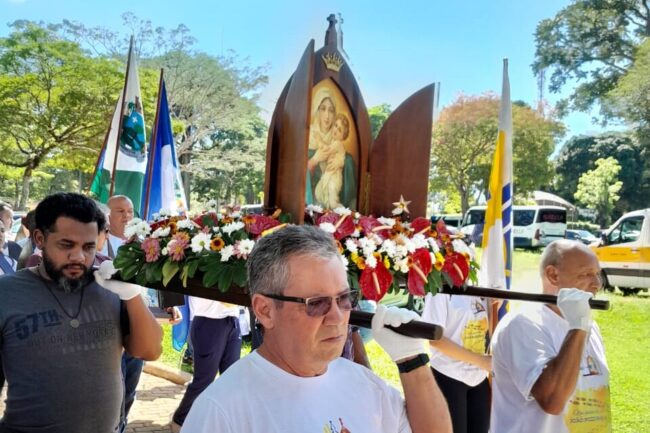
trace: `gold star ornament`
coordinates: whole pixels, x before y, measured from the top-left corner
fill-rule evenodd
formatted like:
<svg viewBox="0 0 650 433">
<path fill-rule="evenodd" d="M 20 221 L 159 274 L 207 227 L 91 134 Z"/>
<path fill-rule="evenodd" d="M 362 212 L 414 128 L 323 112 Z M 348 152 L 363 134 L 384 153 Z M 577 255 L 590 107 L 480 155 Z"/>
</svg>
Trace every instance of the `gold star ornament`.
<svg viewBox="0 0 650 433">
<path fill-rule="evenodd" d="M 400 200 L 397 202 L 392 203 L 395 207 L 396 208 L 392 210 L 393 215 L 400 215 L 403 213 L 409 213 L 408 206 L 411 202 L 412 201 L 406 201 L 403 196 L 404 195 L 400 195 Z"/>
</svg>

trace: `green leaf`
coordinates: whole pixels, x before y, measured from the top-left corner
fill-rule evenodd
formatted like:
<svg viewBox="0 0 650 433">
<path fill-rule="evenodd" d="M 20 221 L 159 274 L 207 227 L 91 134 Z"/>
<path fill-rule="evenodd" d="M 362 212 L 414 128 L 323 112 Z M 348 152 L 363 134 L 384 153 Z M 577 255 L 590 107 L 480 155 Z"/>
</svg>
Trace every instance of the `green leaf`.
<svg viewBox="0 0 650 433">
<path fill-rule="evenodd" d="M 199 260 L 193 260 L 186 265 L 188 270 L 188 274 L 190 278 L 194 277 L 199 266 Z"/>
<path fill-rule="evenodd" d="M 431 293 L 435 294 L 442 285 L 442 281 L 441 274 L 442 273 L 434 271 L 430 273 L 429 280 L 432 281 L 432 285 L 435 287 L 435 290 L 432 290 Z"/>
<path fill-rule="evenodd" d="M 232 284 L 233 278 L 233 274 L 234 274 L 232 266 L 225 266 L 219 277 L 218 284 L 218 289 L 223 293 L 227 292 L 230 288 Z"/>
<path fill-rule="evenodd" d="M 133 280 L 140 269 L 138 264 L 132 262 L 132 263 L 127 266 L 126 266 L 120 270 L 120 273 L 123 279 L 127 281 Z"/>
<path fill-rule="evenodd" d="M 235 284 L 240 287 L 245 287 L 247 282 L 247 273 L 245 263 L 244 261 L 240 261 L 236 263 L 233 278 Z"/>
<path fill-rule="evenodd" d="M 215 286 L 219 280 L 223 267 L 219 267 L 215 266 L 216 267 L 209 268 L 204 274 L 203 279 L 203 283 L 204 287 L 209 288 Z"/>
<path fill-rule="evenodd" d="M 169 282 L 179 271 L 179 263 L 169 260 L 164 263 L 162 270 L 163 281 L 163 285 L 166 287 Z"/>
<path fill-rule="evenodd" d="M 147 285 L 146 273 L 145 272 L 141 272 L 136 275 L 135 280 L 138 285 L 145 286 Z"/>
</svg>

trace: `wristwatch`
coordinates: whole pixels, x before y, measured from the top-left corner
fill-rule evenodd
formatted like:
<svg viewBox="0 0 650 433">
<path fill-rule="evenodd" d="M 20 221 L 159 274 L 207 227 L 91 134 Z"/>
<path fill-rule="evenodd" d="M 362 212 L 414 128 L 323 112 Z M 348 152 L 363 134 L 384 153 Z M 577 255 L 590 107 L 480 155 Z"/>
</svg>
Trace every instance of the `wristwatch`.
<svg viewBox="0 0 650 433">
<path fill-rule="evenodd" d="M 415 357 L 409 360 L 397 363 L 397 366 L 400 373 L 407 373 L 415 369 L 428 364 L 429 362 L 429 357 L 426 353 L 421 353 Z"/>
</svg>

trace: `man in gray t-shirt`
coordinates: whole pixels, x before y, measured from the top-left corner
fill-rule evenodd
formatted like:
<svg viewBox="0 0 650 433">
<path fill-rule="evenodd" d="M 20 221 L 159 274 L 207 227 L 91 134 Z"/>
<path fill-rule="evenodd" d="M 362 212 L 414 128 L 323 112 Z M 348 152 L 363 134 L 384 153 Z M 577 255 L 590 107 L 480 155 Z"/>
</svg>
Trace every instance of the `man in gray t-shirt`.
<svg viewBox="0 0 650 433">
<path fill-rule="evenodd" d="M 67 295 L 51 281 L 46 281 L 30 270 L 22 270 L 14 276 L 0 278 L 0 320 L 2 356 L 7 380 L 10 385 L 6 409 L 0 428 L 2 432 L 4 427 L 18 428 L 49 427 L 41 431 L 113 432 L 119 421 L 123 389 L 121 376 L 122 335 L 128 331 L 128 318 L 118 296 L 93 282 L 84 287 L 82 292 Z M 61 310 L 61 306 L 78 319 L 79 327 L 70 326 L 70 319 Z"/>
<path fill-rule="evenodd" d="M 0 355 L 7 380 L 7 398 L 5 412 L 0 421 L 0 433 L 112 433 L 118 430 L 123 397 L 120 362 L 123 348 L 136 357 L 147 360 L 157 359 L 161 351 L 162 330 L 140 296 L 141 286 L 106 280 L 91 268 L 95 258 L 97 235 L 105 226 L 105 217 L 92 200 L 75 193 L 59 193 L 46 197 L 36 208 L 34 240 L 42 252 L 41 265 L 0 278 Z"/>
</svg>

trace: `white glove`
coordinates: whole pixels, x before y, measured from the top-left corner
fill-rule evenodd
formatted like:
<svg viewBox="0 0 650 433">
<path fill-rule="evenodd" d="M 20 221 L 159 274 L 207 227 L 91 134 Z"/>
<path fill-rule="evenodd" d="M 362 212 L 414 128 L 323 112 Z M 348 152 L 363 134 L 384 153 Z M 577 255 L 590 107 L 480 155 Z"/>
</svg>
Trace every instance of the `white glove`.
<svg viewBox="0 0 650 433">
<path fill-rule="evenodd" d="M 387 308 L 382 305 L 378 305 L 372 321 L 372 336 L 377 342 L 388 354 L 394 362 L 426 352 L 424 346 L 424 340 L 401 335 L 383 326 L 386 325 L 397 327 L 420 317 L 414 312 L 406 309 L 393 307 Z"/>
<path fill-rule="evenodd" d="M 98 284 L 108 290 L 118 295 L 120 299 L 126 301 L 132 299 L 141 294 L 143 287 L 139 286 L 139 285 L 117 281 L 110 280 L 112 275 L 117 272 L 112 261 L 104 261 L 100 266 L 100 268 L 94 272 L 95 279 Z"/>
<path fill-rule="evenodd" d="M 580 329 L 589 332 L 592 323 L 591 310 L 588 300 L 592 298 L 593 294 L 574 288 L 564 288 L 559 291 L 557 301 L 557 305 L 565 319 L 569 325 L 569 329 Z"/>
</svg>

